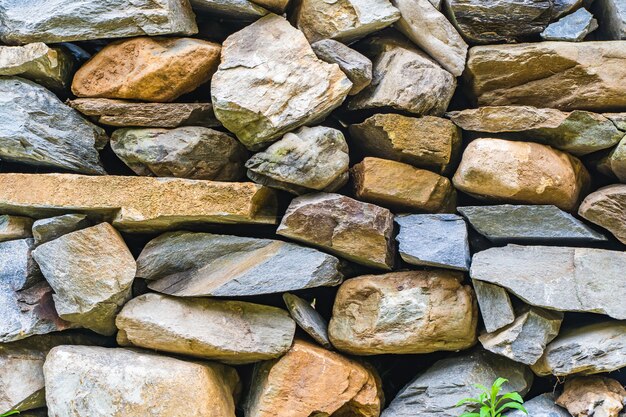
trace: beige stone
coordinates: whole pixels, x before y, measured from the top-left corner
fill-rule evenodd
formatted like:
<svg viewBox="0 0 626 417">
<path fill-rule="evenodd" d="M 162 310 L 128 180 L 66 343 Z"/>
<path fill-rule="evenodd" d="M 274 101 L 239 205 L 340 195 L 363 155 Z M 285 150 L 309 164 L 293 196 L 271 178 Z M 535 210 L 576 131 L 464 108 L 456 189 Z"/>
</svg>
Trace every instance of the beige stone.
<svg viewBox="0 0 626 417">
<path fill-rule="evenodd" d="M 0 215 L 0 242 L 12 240 L 32 237 L 32 227 L 34 220 L 28 217 L 4 215 Z"/>
<path fill-rule="evenodd" d="M 189 38 L 158 38 L 141 37 L 115 42 L 108 45 L 95 55 L 75 73 L 71 91 L 78 97 L 97 97 L 127 99 L 161 102 L 172 101 L 183 94 L 190 92 L 209 80 L 219 65 L 221 46 L 215 43 Z"/>
<path fill-rule="evenodd" d="M 15 75 L 32 80 L 50 89 L 61 90 L 66 88 L 71 84 L 72 71 L 75 66 L 74 60 L 68 50 L 63 47 L 55 47 L 51 48 L 41 42 L 37 42 L 19 46 L 0 46 L 0 75 Z"/>
<path fill-rule="evenodd" d="M 573 417 L 585 417 L 589 416 L 606 417 L 618 417 L 619 413 L 624 407 L 624 402 L 626 398 L 626 391 L 622 385 L 616 380 L 610 378 L 591 376 L 584 377 L 576 377 L 566 380 L 563 393 L 556 399 L 556 403 L 565 408 L 571 413 Z"/>
<path fill-rule="evenodd" d="M 510 141 L 490 138 L 482 138 L 470 142 L 463 155 L 462 160 L 453 178 L 453 183 L 457 189 L 481 199 L 494 202 L 554 205 L 564 210 L 572 211 L 576 208 L 582 194 L 588 186 L 590 180 L 588 172 L 582 163 L 576 158 L 547 146 L 535 143 Z"/>
<path fill-rule="evenodd" d="M 252 0 L 252 2 L 257 4 L 276 13 L 281 14 L 285 11 L 291 0 Z"/>
<path fill-rule="evenodd" d="M 614 184 L 600 189 L 588 195 L 583 201 L 579 208 L 578 214 L 587 220 L 604 228 L 611 232 L 619 241 L 626 244 L 626 184 Z"/>
</svg>

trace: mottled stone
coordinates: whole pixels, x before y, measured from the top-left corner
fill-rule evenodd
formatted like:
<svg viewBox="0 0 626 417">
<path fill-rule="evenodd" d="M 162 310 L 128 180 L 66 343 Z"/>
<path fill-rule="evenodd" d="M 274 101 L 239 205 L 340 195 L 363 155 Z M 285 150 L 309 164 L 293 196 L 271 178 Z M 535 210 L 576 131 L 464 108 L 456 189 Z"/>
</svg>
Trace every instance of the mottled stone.
<svg viewBox="0 0 626 417">
<path fill-rule="evenodd" d="M 575 12 L 562 18 L 556 22 L 550 24 L 541 34 L 542 39 L 549 41 L 566 41 L 581 42 L 590 33 L 594 31 L 598 28 L 597 20 L 586 9 L 582 8 Z"/>
<path fill-rule="evenodd" d="M 330 64 L 337 64 L 346 75 L 353 85 L 348 95 L 355 95 L 371 83 L 372 79 L 372 62 L 366 57 L 355 50 L 348 47 L 340 42 L 330 39 L 323 39 L 310 45 L 318 58 Z"/>
<path fill-rule="evenodd" d="M 485 327 L 487 332 L 494 332 L 512 323 L 515 319 L 515 313 L 508 292 L 503 288 L 499 286 L 482 281 L 476 280 L 472 280 L 472 282 Z"/>
<path fill-rule="evenodd" d="M 19 76 L 36 82 L 50 89 L 57 90 L 61 90 L 66 88 L 70 85 L 75 62 L 68 50 L 61 46 L 49 48 L 45 43 L 37 42 L 21 46 L 0 46 L 0 75 L 7 76 Z"/>
<path fill-rule="evenodd" d="M 579 208 L 579 215 L 587 220 L 604 228 L 610 232 L 621 242 L 626 244 L 626 185 L 620 184 L 614 184 L 600 189 L 588 195 Z"/>
<path fill-rule="evenodd" d="M 557 398 L 556 403 L 565 408 L 575 417 L 597 416 L 602 417 L 618 417 L 619 413 L 624 407 L 624 402 L 626 398 L 626 391 L 622 385 L 617 380 L 609 378 L 592 376 L 580 377 L 568 378 L 565 382 L 563 393 Z"/>
<path fill-rule="evenodd" d="M 328 323 L 315 309 L 309 302 L 293 294 L 287 293 L 283 293 L 283 299 L 291 316 L 298 325 L 301 328 L 319 344 L 328 349 L 332 349 L 333 347 L 329 339 L 328 332 Z"/>
<path fill-rule="evenodd" d="M 191 6 L 197 11 L 201 13 L 205 12 L 214 15 L 231 19 L 235 19 L 239 21 L 253 21 L 269 13 L 268 10 L 249 0 L 190 0 Z"/>
<path fill-rule="evenodd" d="M 506 417 L 524 417 L 528 416 L 537 417 L 572 417 L 566 410 L 555 404 L 554 394 L 550 393 L 546 393 L 533 398 L 533 399 L 527 401 L 523 404 L 528 413 L 528 415 L 520 410 L 515 410 L 506 414 Z"/>
<path fill-rule="evenodd" d="M 33 219 L 26 217 L 4 215 L 0 215 L 0 242 L 18 239 L 22 239 L 32 237 L 32 233 L 31 229 L 33 224 Z"/>
<path fill-rule="evenodd" d="M 84 214 L 68 214 L 64 215 L 42 219 L 35 221 L 32 226 L 32 231 L 35 243 L 37 245 L 48 242 L 68 233 L 83 229 L 91 226 L 91 223 Z"/>
<path fill-rule="evenodd" d="M 598 17 L 602 33 L 609 39 L 620 40 L 626 40 L 626 1 L 622 0 L 595 0 L 594 7 L 594 11 Z"/>
<path fill-rule="evenodd" d="M 619 182 L 626 183 L 626 134 L 619 143 L 609 153 L 604 161 L 609 175 L 613 175 L 618 178 Z"/>
</svg>

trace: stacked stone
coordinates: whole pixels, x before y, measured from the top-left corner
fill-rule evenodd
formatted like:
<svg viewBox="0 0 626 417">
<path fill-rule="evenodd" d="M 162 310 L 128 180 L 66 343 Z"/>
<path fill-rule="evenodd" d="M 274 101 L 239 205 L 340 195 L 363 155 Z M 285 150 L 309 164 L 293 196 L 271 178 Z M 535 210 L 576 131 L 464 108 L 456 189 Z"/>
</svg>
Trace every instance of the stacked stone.
<svg viewBox="0 0 626 417">
<path fill-rule="evenodd" d="M 0 315 L 0 413 L 18 411 L 27 416 L 143 417 L 148 416 L 225 417 L 455 417 L 473 409 L 455 405 L 501 376 L 508 380 L 503 389 L 524 395 L 531 416 L 622 416 L 626 395 L 619 370 L 626 367 L 626 4 L 625 0 L 337 0 L 80 0 L 0 0 Z"/>
</svg>

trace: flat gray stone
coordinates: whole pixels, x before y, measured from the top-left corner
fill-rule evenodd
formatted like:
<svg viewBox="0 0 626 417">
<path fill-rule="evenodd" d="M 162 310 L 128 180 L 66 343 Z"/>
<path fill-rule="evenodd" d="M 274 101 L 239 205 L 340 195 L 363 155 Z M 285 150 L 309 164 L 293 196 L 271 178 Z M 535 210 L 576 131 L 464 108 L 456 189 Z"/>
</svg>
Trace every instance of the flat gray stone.
<svg viewBox="0 0 626 417">
<path fill-rule="evenodd" d="M 546 393 L 533 398 L 533 399 L 527 401 L 523 404 L 529 414 L 527 414 L 519 410 L 515 410 L 504 415 L 507 417 L 524 417 L 528 416 L 535 417 L 572 417 L 567 411 L 567 410 L 555 404 L 555 398 L 553 393 Z"/>
<path fill-rule="evenodd" d="M 293 294 L 287 293 L 283 293 L 283 299 L 291 316 L 300 327 L 319 344 L 328 349 L 334 349 L 328 337 L 328 323 L 313 307 L 309 302 Z"/>
<path fill-rule="evenodd" d="M 508 292 L 503 288 L 499 286 L 482 281 L 476 280 L 472 280 L 474 289 L 478 302 L 485 327 L 488 333 L 494 332 L 512 323 L 515 319 L 515 314 Z"/>
<path fill-rule="evenodd" d="M 372 62 L 366 57 L 355 50 L 350 48 L 342 43 L 331 39 L 325 39 L 312 43 L 311 46 L 317 57 L 325 62 L 332 64 L 337 64 L 353 84 L 352 88 L 348 95 L 355 95 L 371 83 L 372 79 Z"/>
<path fill-rule="evenodd" d="M 268 10 L 248 0 L 190 0 L 191 6 L 196 12 L 203 13 L 207 13 L 218 16 L 244 21 L 253 21 L 269 13 Z"/>
<path fill-rule="evenodd" d="M 19 76 L 33 81 L 47 88 L 58 91 L 68 88 L 71 84 L 73 74 L 76 64 L 75 60 L 69 50 L 62 46 L 50 47 L 40 41 L 22 46 L 0 46 L 0 75 L 7 76 Z"/>
<path fill-rule="evenodd" d="M 32 224 L 32 231 L 35 243 L 37 245 L 50 241 L 69 233 L 86 228 L 91 226 L 91 223 L 84 214 L 68 214 L 49 218 L 37 220 Z"/>
<path fill-rule="evenodd" d="M 594 31 L 598 28 L 597 20 L 586 9 L 582 8 L 575 12 L 562 18 L 556 22 L 549 24 L 541 34 L 542 39 L 549 41 L 564 41 L 581 42 L 590 33 Z"/>
<path fill-rule="evenodd" d="M 626 39 L 626 0 L 594 0 L 593 9 L 598 18 L 602 32 L 609 39 L 618 40 L 622 40 Z"/>
<path fill-rule="evenodd" d="M 22 239 L 32 237 L 32 233 L 31 228 L 33 224 L 33 219 L 26 217 L 6 215 L 0 215 L 0 242 L 18 239 Z"/>
</svg>

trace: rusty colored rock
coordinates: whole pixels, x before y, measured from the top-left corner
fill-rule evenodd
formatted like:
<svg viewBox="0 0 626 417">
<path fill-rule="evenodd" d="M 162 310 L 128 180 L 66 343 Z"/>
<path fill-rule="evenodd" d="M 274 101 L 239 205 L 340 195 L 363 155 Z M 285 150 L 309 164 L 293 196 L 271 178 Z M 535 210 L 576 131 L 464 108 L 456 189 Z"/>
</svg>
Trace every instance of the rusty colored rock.
<svg viewBox="0 0 626 417">
<path fill-rule="evenodd" d="M 610 378 L 594 376 L 588 376 L 584 377 L 574 377 L 565 381 L 565 387 L 563 393 L 556 399 L 556 403 L 565 408 L 575 417 L 585 417 L 589 416 L 608 417 L 618 417 L 621 411 L 624 407 L 624 401 L 626 397 L 626 391 L 622 385 L 616 380 Z"/>
<path fill-rule="evenodd" d="M 580 216 L 593 223 L 604 228 L 612 233 L 617 239 L 626 245 L 626 184 L 614 184 L 600 189 L 588 195 L 581 204 L 578 212 Z"/>
</svg>

